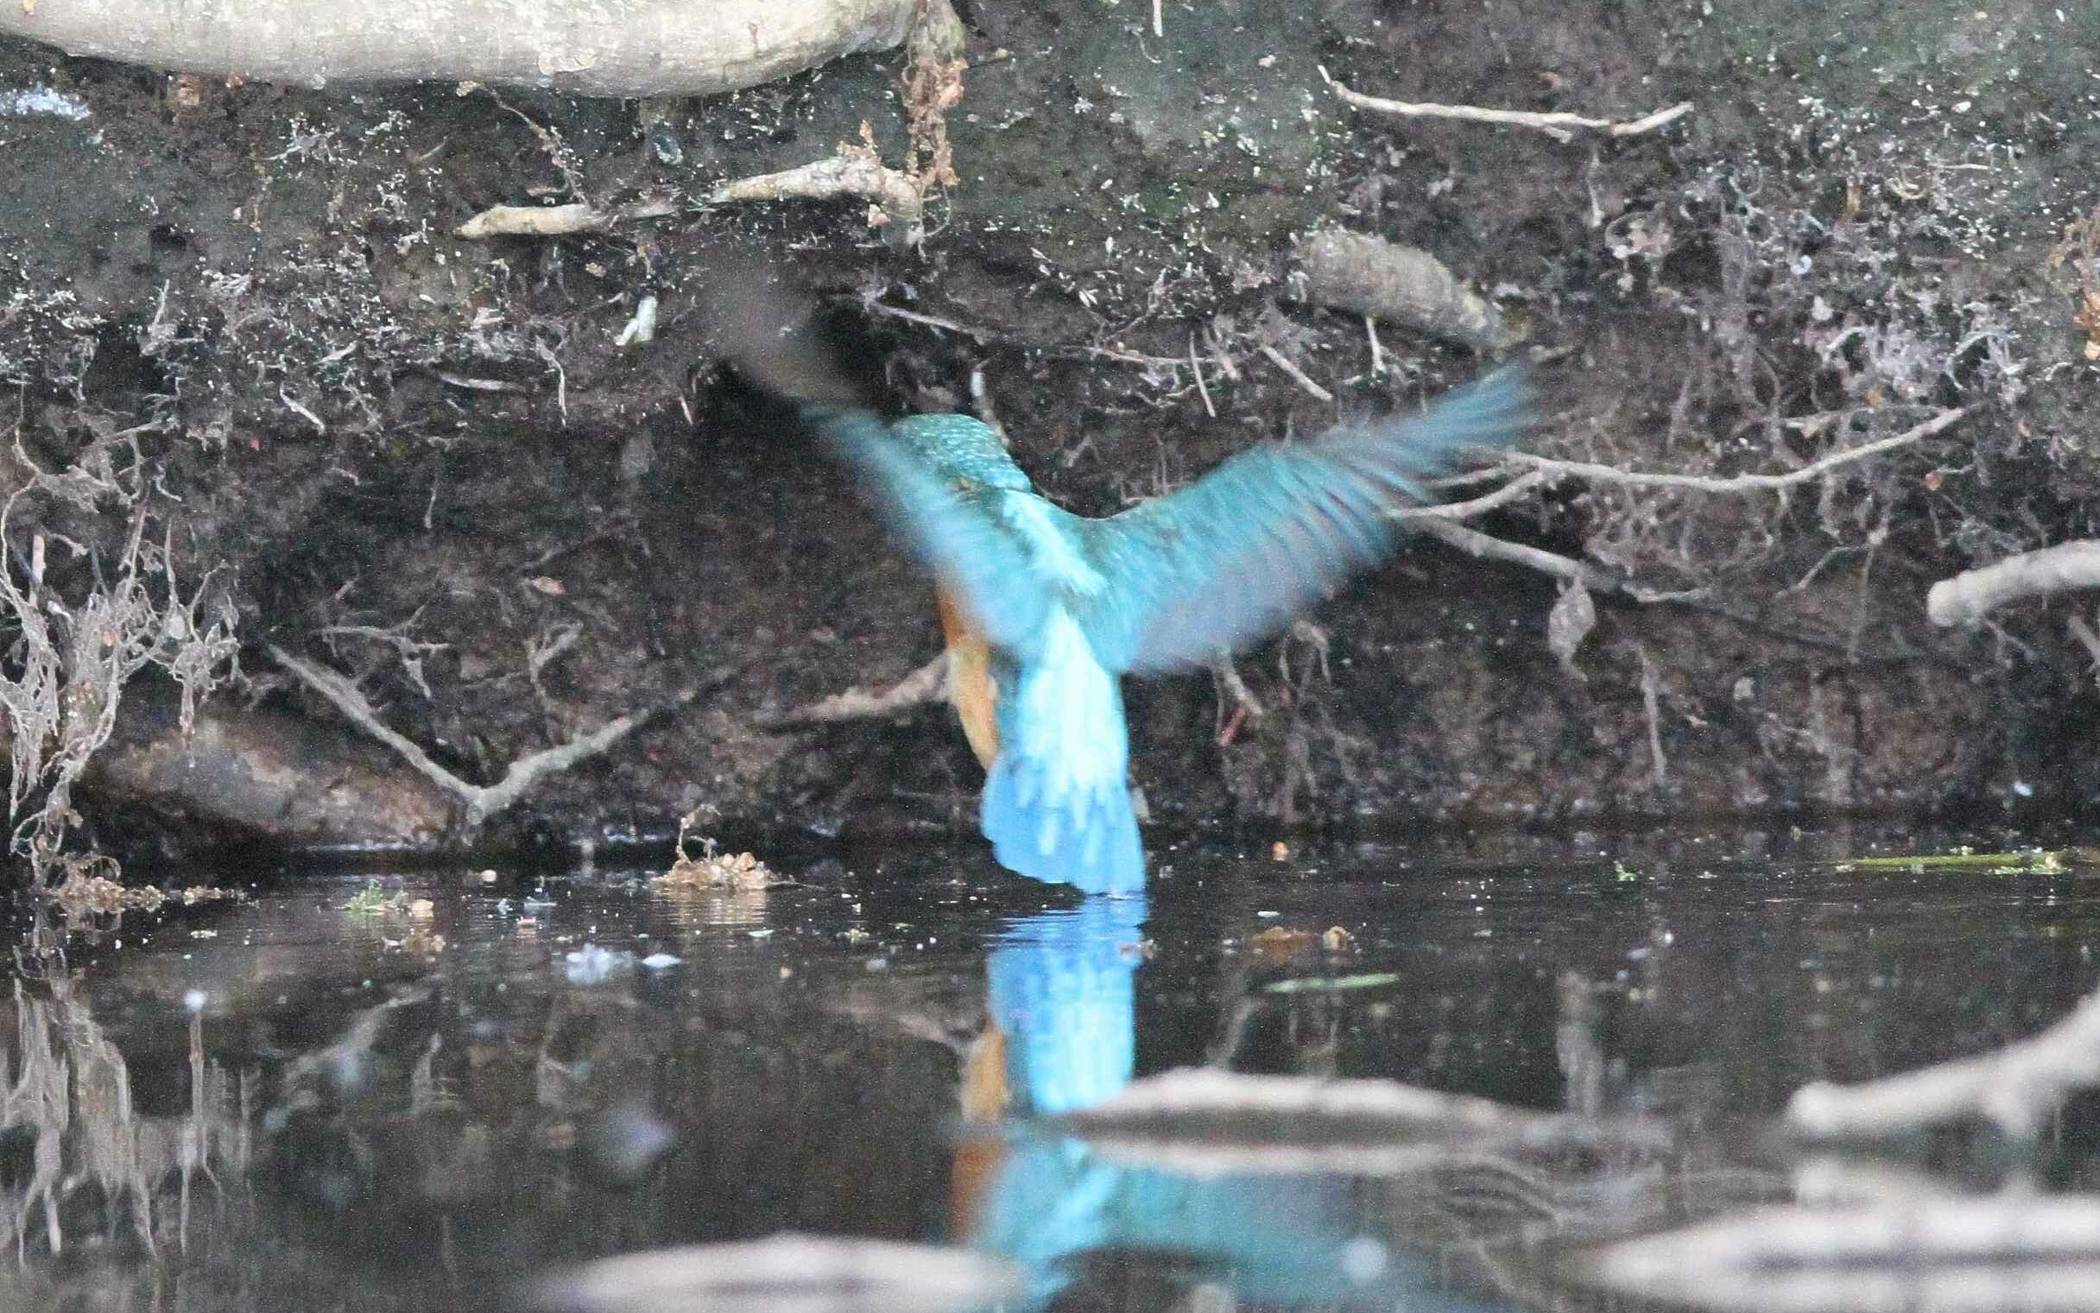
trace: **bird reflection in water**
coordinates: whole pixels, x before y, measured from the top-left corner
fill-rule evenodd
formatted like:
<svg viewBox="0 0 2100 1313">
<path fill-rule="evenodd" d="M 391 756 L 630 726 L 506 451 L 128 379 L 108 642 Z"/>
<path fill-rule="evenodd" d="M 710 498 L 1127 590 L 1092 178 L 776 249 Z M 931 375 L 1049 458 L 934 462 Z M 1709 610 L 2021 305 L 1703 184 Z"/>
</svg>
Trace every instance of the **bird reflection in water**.
<svg viewBox="0 0 2100 1313">
<path fill-rule="evenodd" d="M 957 1240 L 1020 1261 L 1030 1276 L 1027 1308 L 1162 1306 L 1161 1296 L 1206 1286 L 1232 1302 L 1282 1306 L 1333 1304 L 1388 1307 L 1405 1290 L 1409 1308 L 1454 1313 L 1488 1307 L 1462 1296 L 1429 1288 L 1432 1277 L 1417 1256 L 1393 1253 L 1383 1239 L 1363 1231 L 1363 1211 L 1349 1181 L 1325 1177 L 1234 1174 L 1194 1176 L 1123 1162 L 1073 1138 L 1026 1130 L 1001 1136 L 985 1124 L 997 1119 L 1053 1116 L 1099 1104 L 1131 1083 L 1137 1060 L 1135 982 L 1143 961 L 1144 899 L 1094 898 L 1079 907 L 1012 920 L 988 956 L 989 1029 L 970 1054 L 963 1080 L 963 1114 L 980 1128 L 958 1148 L 951 1191 Z"/>
</svg>

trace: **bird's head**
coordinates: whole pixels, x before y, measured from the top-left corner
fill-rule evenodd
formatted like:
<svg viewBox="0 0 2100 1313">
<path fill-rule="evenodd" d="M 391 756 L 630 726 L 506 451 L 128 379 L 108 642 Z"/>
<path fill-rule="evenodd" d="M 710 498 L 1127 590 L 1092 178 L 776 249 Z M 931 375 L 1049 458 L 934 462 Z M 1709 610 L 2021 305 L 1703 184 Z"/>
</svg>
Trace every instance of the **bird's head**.
<svg viewBox="0 0 2100 1313">
<path fill-rule="evenodd" d="M 998 433 L 975 418 L 954 414 L 908 416 L 890 425 L 895 439 L 909 449 L 944 480 L 963 481 L 997 489 L 1032 491 L 1030 480 L 1011 459 Z"/>
</svg>

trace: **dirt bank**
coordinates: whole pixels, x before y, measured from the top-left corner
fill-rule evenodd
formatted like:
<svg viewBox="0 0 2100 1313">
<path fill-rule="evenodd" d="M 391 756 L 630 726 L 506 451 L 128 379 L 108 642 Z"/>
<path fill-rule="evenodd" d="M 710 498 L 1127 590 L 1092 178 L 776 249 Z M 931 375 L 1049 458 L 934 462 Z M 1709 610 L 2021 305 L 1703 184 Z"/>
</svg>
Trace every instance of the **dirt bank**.
<svg viewBox="0 0 2100 1313">
<path fill-rule="evenodd" d="M 1774 490 L 1697 491 L 1556 474 L 1468 526 L 1584 565 L 1598 618 L 1561 660 L 1546 639 L 1561 582 L 1526 566 L 1425 541 L 1236 666 L 1240 680 L 1169 680 L 1133 690 L 1137 774 L 1156 817 L 1176 822 L 1504 817 L 2089 800 L 2095 685 L 2063 601 L 2022 604 L 1979 631 L 1932 630 L 1924 590 L 1954 570 L 2095 531 L 2094 376 L 2077 313 L 2093 262 L 2064 229 L 2093 210 L 2100 127 L 2086 105 L 2100 16 L 2040 5 L 1684 4 L 1165 4 L 1158 36 L 1143 4 L 980 2 L 968 8 L 971 68 L 945 124 L 959 182 L 935 198 L 916 250 L 860 203 L 702 206 L 720 182 L 821 159 L 868 128 L 885 160 L 908 159 L 900 55 L 856 56 L 777 84 L 700 100 L 621 102 L 440 86 L 314 91 L 202 81 L 0 46 L 0 369 L 17 401 L 16 487 L 123 436 L 114 465 L 185 588 L 204 578 L 234 621 L 245 677 L 206 704 L 205 717 L 297 716 L 336 741 L 298 751 L 370 783 L 369 736 L 265 654 L 268 644 L 356 680 L 376 719 L 470 784 L 629 714 L 647 718 L 603 753 L 539 783 L 500 825 L 562 836 L 666 827 L 683 811 L 817 830 L 949 825 L 969 815 L 977 770 L 941 714 L 781 730 L 778 717 L 832 693 L 899 681 L 938 651 L 930 601 L 837 470 L 721 366 L 704 304 L 725 267 L 780 263 L 823 296 L 856 368 L 902 409 L 977 408 L 1004 421 L 1021 463 L 1064 503 L 1097 514 L 1176 485 L 1248 443 L 1415 401 L 1484 368 L 1474 349 L 1301 301 L 1294 242 L 1334 226 L 1421 248 L 1486 297 L 1547 388 L 1538 455 L 1702 476 L 1781 474 L 1967 406 L 1945 430 Z M 139 512 L 107 499 L 88 511 L 39 484 L 6 526 L 18 576 L 40 551 L 52 596 L 87 599 Z M 1382 117 L 1341 102 L 1328 79 L 1373 96 L 1635 119 L 1687 99 L 1692 113 L 1638 136 Z M 658 202 L 671 213 L 565 237 L 464 240 L 453 229 L 491 204 Z M 75 801 L 101 823 L 173 810 L 211 830 L 212 807 L 110 766 Z M 317 809 L 289 833 L 370 840 L 389 827 Z M 359 785 L 408 832 L 428 831 L 428 801 Z M 165 723 L 118 720 L 135 762 Z M 246 803 L 217 819 L 251 833 L 274 825 Z M 254 725 L 214 722 L 208 744 L 239 744 Z M 44 87 L 63 112 L 9 98 Z M 627 330 L 652 298 L 654 335 Z"/>
</svg>

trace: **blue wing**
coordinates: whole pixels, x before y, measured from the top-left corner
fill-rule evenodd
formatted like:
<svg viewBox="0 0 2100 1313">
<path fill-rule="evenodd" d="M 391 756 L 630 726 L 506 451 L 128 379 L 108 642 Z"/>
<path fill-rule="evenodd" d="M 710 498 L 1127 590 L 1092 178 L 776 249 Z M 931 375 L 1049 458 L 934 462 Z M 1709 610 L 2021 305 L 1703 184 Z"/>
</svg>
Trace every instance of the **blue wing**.
<svg viewBox="0 0 2100 1313">
<path fill-rule="evenodd" d="M 1044 621 L 1051 593 L 1032 576 L 1028 550 L 981 505 L 968 500 L 936 473 L 927 460 L 891 435 L 887 423 L 871 412 L 811 407 L 806 414 L 842 457 L 860 472 L 890 523 L 906 538 L 924 566 L 952 589 L 994 647 L 1025 651 Z"/>
<path fill-rule="evenodd" d="M 1431 500 L 1421 483 L 1452 471 L 1465 447 L 1507 447 L 1519 436 L 1528 412 L 1522 368 L 1511 367 L 1440 399 L 1427 414 L 1341 428 L 1302 444 L 1265 446 L 1243 452 L 1184 490 L 1102 521 L 1082 521 L 1087 554 L 1106 584 L 1077 611 L 1097 658 L 1111 670 L 1143 672 L 1196 665 L 1264 635 L 1391 550 L 1400 535 L 1394 509 Z"/>
</svg>

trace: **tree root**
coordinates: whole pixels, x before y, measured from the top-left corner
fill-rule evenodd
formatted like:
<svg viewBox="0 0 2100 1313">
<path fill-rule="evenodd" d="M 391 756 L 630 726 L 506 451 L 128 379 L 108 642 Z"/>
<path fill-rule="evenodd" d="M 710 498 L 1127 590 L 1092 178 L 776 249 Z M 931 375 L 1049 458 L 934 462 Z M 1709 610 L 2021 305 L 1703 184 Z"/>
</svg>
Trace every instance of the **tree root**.
<svg viewBox="0 0 2100 1313">
<path fill-rule="evenodd" d="M 957 38 L 961 28 L 945 0 L 709 0 L 698 5 L 685 0 L 420 0 L 408 5 L 335 4 L 301 0 L 195 0 L 174 6 L 151 0 L 67 0 L 0 6 L 0 33 L 45 42 L 67 52 L 190 73 L 314 85 L 335 81 L 471 81 L 552 88 L 598 96 L 708 95 L 762 84 L 855 53 L 895 48 L 907 39 L 920 9 Z"/>
<path fill-rule="evenodd" d="M 2022 554 L 1933 583 L 1927 595 L 1927 613 L 1933 624 L 1943 627 L 1973 624 L 1999 606 L 2025 598 L 2076 589 L 2100 587 L 2100 540 L 2082 540 Z"/>
<path fill-rule="evenodd" d="M 1394 117 L 1442 119 L 1521 127 L 1539 131 L 1560 142 L 1572 141 L 1578 132 L 1593 132 L 1615 138 L 1633 137 L 1653 132 L 1692 112 L 1693 102 L 1681 102 L 1631 121 L 1606 120 L 1567 112 L 1536 112 L 1450 104 L 1401 102 L 1359 93 L 1327 75 L 1323 67 L 1322 74 L 1339 99 L 1359 109 Z"/>
<path fill-rule="evenodd" d="M 266 649 L 275 662 L 333 705 L 356 726 L 393 751 L 420 774 L 460 801 L 463 822 L 469 829 L 513 805 L 544 778 L 570 769 L 584 761 L 603 754 L 628 734 L 657 715 L 690 702 L 700 690 L 689 690 L 663 704 L 625 715 L 569 742 L 516 759 L 496 784 L 482 787 L 465 781 L 428 756 L 420 746 L 383 724 L 355 684 L 340 674 L 298 658 L 273 644 Z"/>
<path fill-rule="evenodd" d="M 1507 344 L 1499 310 L 1465 285 L 1436 257 L 1419 249 L 1393 244 L 1375 236 L 1331 229 L 1310 235 L 1299 243 L 1297 253 L 1304 275 L 1303 297 L 1311 304 L 1348 310 L 1459 343 L 1485 354 Z"/>
<path fill-rule="evenodd" d="M 945 651 L 887 689 L 874 691 L 856 688 L 823 698 L 761 722 L 765 728 L 789 728 L 870 719 L 886 719 L 926 705 L 942 702 L 947 696 L 948 656 Z"/>
</svg>

